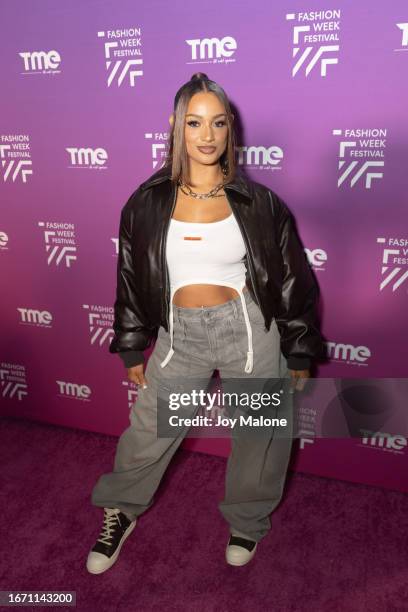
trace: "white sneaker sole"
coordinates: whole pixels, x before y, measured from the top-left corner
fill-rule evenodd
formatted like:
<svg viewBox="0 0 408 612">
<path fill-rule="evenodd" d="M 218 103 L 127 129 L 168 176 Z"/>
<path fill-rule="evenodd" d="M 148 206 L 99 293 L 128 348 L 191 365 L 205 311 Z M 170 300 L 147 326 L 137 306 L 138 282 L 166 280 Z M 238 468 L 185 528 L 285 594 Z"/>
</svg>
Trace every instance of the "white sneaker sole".
<svg viewBox="0 0 408 612">
<path fill-rule="evenodd" d="M 111 568 L 116 561 L 119 555 L 121 549 L 125 541 L 132 532 L 136 526 L 137 521 L 133 521 L 129 526 L 125 532 L 123 537 L 117 549 L 113 555 L 109 559 L 106 557 L 107 560 L 106 565 L 101 568 L 96 568 L 92 567 L 92 562 L 90 562 L 92 551 L 89 553 L 87 561 L 86 567 L 89 573 L 94 574 L 100 574 Z M 101 554 L 100 552 L 96 554 Z"/>
<path fill-rule="evenodd" d="M 235 545 L 227 546 L 226 553 L 226 560 L 229 565 L 236 566 L 242 566 L 248 563 L 254 557 L 257 547 L 257 542 L 252 551 L 247 551 L 247 549 Z M 239 549 L 239 554 L 241 554 L 241 550 L 249 554 L 247 555 L 244 553 L 242 553 L 241 560 L 237 554 L 237 558 L 233 558 L 232 556 L 229 556 L 229 552 L 235 552 L 229 549 Z"/>
</svg>

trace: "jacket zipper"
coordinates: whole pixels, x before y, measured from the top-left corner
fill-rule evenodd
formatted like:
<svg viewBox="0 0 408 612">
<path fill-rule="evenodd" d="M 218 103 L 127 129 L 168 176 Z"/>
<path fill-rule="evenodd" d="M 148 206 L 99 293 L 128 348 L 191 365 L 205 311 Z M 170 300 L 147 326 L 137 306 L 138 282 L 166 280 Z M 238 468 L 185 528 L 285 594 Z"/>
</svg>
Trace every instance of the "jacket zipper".
<svg viewBox="0 0 408 612">
<path fill-rule="evenodd" d="M 249 270 L 249 274 L 256 299 L 257 304 L 261 311 L 264 317 L 260 303 L 259 297 L 257 293 L 256 283 L 254 281 L 252 266 L 251 254 L 248 237 L 242 224 L 241 221 L 235 213 L 233 206 L 229 201 L 232 212 L 237 221 L 241 231 L 244 241 L 246 245 L 247 257 L 248 266 Z M 224 192 L 227 194 L 227 191 Z"/>
<path fill-rule="evenodd" d="M 165 248 L 167 237 L 168 230 L 171 218 L 174 210 L 177 197 L 177 186 L 175 186 L 175 191 L 171 210 L 167 225 L 165 229 L 162 244 L 162 266 L 165 271 L 164 295 L 165 297 L 165 314 L 167 326 L 167 332 L 169 329 L 169 307 L 170 303 L 169 294 L 170 296 L 169 287 L 169 276 L 167 263 L 165 253 L 166 249 Z"/>
</svg>

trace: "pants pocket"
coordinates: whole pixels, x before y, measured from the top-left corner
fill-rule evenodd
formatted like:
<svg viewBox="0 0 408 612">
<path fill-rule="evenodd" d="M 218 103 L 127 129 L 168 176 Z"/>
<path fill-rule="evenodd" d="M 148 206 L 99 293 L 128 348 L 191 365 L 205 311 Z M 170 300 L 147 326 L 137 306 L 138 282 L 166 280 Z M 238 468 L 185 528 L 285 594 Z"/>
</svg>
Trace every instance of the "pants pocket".
<svg viewBox="0 0 408 612">
<path fill-rule="evenodd" d="M 265 329 L 265 323 L 263 315 L 260 309 L 256 303 L 253 301 L 246 305 L 249 318 L 251 325 L 259 326 Z"/>
<path fill-rule="evenodd" d="M 186 325 L 184 319 L 175 319 L 173 327 L 173 347 L 176 351 L 178 346 L 180 348 L 185 344 L 187 335 L 186 330 Z M 167 347 L 167 352 L 170 348 L 170 333 L 162 326 L 160 326 L 158 331 L 157 340 Z"/>
<path fill-rule="evenodd" d="M 235 319 L 231 318 L 226 321 L 228 328 L 232 347 L 233 351 L 241 357 L 246 357 L 247 349 L 247 332 L 245 322 L 243 319 Z"/>
</svg>

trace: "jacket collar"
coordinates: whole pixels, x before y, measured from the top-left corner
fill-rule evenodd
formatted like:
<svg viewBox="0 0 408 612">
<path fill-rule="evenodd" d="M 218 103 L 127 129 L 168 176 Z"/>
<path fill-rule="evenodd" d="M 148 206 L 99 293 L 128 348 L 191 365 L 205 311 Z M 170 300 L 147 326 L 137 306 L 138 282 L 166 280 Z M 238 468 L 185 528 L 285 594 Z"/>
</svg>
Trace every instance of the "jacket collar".
<svg viewBox="0 0 408 612">
<path fill-rule="evenodd" d="M 235 191 L 244 196 L 245 201 L 249 204 L 252 199 L 248 180 L 244 175 L 241 169 L 237 167 L 234 179 L 225 185 L 225 189 Z M 171 177 L 171 166 L 163 166 L 139 186 L 144 190 L 166 181 L 170 181 Z"/>
</svg>

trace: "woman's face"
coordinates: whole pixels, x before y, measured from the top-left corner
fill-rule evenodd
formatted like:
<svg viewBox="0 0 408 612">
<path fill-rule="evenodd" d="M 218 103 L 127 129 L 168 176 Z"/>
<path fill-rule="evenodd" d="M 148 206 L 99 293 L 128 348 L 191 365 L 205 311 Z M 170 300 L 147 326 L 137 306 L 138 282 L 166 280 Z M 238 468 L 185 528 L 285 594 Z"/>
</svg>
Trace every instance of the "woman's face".
<svg viewBox="0 0 408 612">
<path fill-rule="evenodd" d="M 188 156 L 195 161 L 202 164 L 209 165 L 217 163 L 222 154 L 225 150 L 228 138 L 228 132 L 227 119 L 224 106 L 215 94 L 210 92 L 200 92 L 193 95 L 188 105 L 185 121 L 185 141 Z"/>
</svg>

